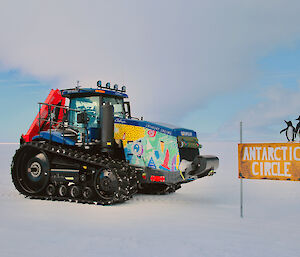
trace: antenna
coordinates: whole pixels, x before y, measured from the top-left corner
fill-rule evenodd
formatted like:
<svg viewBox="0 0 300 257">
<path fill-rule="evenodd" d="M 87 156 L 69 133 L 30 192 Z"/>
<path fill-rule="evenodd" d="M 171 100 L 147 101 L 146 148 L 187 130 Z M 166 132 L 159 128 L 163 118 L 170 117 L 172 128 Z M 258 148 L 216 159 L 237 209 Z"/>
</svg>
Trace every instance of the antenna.
<svg viewBox="0 0 300 257">
<path fill-rule="evenodd" d="M 76 89 L 78 90 L 80 88 L 80 84 L 79 86 L 80 82 L 78 79 L 76 82 Z"/>
</svg>

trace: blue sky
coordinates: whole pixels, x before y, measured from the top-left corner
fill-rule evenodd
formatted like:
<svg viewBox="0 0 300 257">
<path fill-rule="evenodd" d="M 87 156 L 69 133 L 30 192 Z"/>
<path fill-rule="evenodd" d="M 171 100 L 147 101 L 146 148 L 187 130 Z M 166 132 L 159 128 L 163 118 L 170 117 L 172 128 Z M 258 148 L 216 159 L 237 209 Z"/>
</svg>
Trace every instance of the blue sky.
<svg viewBox="0 0 300 257">
<path fill-rule="evenodd" d="M 176 124 L 196 130 L 201 141 L 238 140 L 239 121 L 244 120 L 245 141 L 286 140 L 278 133 L 284 126 L 283 119 L 294 120 L 300 113 L 299 61 L 300 53 L 300 18 L 298 14 L 300 2 L 294 1 L 268 0 L 238 1 L 234 0 L 218 1 L 168 1 L 131 1 L 126 3 L 122 1 L 111 2 L 101 1 L 48 1 L 42 2 L 31 0 L 24 2 L 3 0 L 0 5 L 0 87 L 2 91 L 0 101 L 2 122 L 0 142 L 18 141 L 21 133 L 26 133 L 39 108 L 36 103 L 45 99 L 51 88 L 64 88 L 75 85 L 76 80 L 80 80 L 83 86 L 94 86 L 98 79 L 127 86 L 135 116 L 142 116 L 147 120 Z"/>
<path fill-rule="evenodd" d="M 0 98 L 1 105 L 0 114 L 2 121 L 0 142 L 18 142 L 21 134 L 26 133 L 38 110 L 37 102 L 45 100 L 45 99 L 49 92 L 49 89 L 55 85 L 55 83 L 40 81 L 29 75 L 25 75 L 16 70 L 2 70 L 0 73 L 0 86 L 2 90 Z"/>
<path fill-rule="evenodd" d="M 276 86 L 281 86 L 286 90 L 293 90 L 299 93 L 300 59 L 300 42 L 292 47 L 282 47 L 275 50 L 268 55 L 257 59 L 257 68 L 259 72 L 259 76 L 248 84 L 248 89 L 237 90 L 223 94 L 211 99 L 205 107 L 189 114 L 186 118 L 182 120 L 181 125 L 188 124 L 191 126 L 196 125 L 199 135 L 210 139 L 215 137 L 219 140 L 239 140 L 239 127 L 237 121 L 244 121 L 245 130 L 251 121 L 246 120 L 247 110 L 257 105 L 266 99 L 262 94 L 265 90 L 276 90 Z M 291 108 L 286 115 L 278 117 L 273 124 L 268 124 L 267 127 L 260 130 L 249 131 L 251 135 L 244 135 L 246 139 L 253 141 L 269 140 L 280 141 L 285 140 L 284 133 L 280 135 L 278 133 L 285 125 L 284 120 L 291 120 L 296 128 L 297 121 L 295 120 L 300 114 L 300 109 L 295 109 Z M 223 138 L 219 133 L 229 121 L 235 123 L 235 131 L 228 131 Z M 290 102 L 286 101 L 282 101 L 282 108 L 288 108 Z M 245 117 L 241 116 L 239 120 L 234 119 L 241 111 Z M 201 119 L 192 119 L 195 117 L 205 117 L 205 121 Z M 224 129 L 230 129 L 233 127 L 229 126 Z"/>
</svg>

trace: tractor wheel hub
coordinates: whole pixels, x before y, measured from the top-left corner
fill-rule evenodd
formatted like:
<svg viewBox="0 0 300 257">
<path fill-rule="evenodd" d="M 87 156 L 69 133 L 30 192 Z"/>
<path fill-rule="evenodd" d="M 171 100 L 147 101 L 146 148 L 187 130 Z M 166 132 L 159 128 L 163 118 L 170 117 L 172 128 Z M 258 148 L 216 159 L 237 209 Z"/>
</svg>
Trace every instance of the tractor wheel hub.
<svg viewBox="0 0 300 257">
<path fill-rule="evenodd" d="M 33 162 L 28 169 L 28 171 L 31 175 L 32 177 L 36 178 L 40 176 L 42 171 L 42 169 L 41 165 L 37 162 Z"/>
</svg>

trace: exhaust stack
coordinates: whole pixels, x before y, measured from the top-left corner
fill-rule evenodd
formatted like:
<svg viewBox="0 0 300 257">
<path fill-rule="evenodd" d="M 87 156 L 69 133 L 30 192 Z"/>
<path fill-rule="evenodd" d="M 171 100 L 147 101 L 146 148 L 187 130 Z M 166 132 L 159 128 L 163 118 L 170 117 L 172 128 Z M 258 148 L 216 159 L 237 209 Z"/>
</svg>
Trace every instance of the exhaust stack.
<svg viewBox="0 0 300 257">
<path fill-rule="evenodd" d="M 100 123 L 101 127 L 101 151 L 104 152 L 110 152 L 113 150 L 114 138 L 114 110 L 113 106 L 108 103 L 105 103 L 105 104 L 101 106 L 101 119 Z"/>
</svg>

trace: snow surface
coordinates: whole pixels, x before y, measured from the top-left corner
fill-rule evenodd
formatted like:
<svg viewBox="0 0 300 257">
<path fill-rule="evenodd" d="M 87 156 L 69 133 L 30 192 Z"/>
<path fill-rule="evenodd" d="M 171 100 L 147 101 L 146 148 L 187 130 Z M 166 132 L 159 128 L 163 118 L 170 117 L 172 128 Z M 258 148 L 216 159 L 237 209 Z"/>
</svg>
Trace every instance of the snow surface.
<svg viewBox="0 0 300 257">
<path fill-rule="evenodd" d="M 237 176 L 237 143 L 204 143 L 203 153 L 211 153 L 220 157 L 220 166 L 215 176 L 207 177 L 185 185 L 174 194 L 161 196 L 137 195 L 131 200 L 123 204 L 112 206 L 99 206 L 26 199 L 15 190 L 10 180 L 10 162 L 17 145 L 0 145 L 1 160 L 0 165 L 0 257 L 12 256 L 33 257 L 52 256 L 203 256 L 207 257 L 214 256 L 244 256 L 272 256 L 300 256 L 300 182 L 282 181 L 266 181 L 244 180 L 245 216 L 242 220 L 239 216 L 239 192 L 240 182 Z"/>
</svg>

